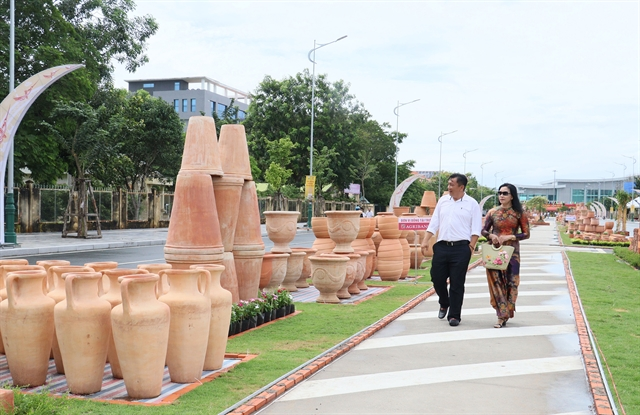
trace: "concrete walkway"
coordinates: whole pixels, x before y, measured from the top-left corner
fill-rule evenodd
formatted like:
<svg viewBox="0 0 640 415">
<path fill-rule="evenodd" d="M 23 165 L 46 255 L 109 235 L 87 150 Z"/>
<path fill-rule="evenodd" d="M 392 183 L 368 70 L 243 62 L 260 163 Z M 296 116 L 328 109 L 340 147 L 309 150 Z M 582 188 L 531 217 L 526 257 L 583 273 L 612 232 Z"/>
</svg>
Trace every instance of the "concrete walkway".
<svg viewBox="0 0 640 415">
<path fill-rule="evenodd" d="M 521 282 L 516 314 L 503 329 L 492 328 L 496 320 L 495 313 L 490 304 L 484 267 L 478 267 L 469 272 L 461 323 L 459 327 L 450 327 L 445 320 L 437 319 L 438 302 L 435 294 L 420 304 L 261 410 L 260 414 L 539 414 L 585 415 L 594 413 L 594 397 L 589 386 L 560 247 L 557 243 L 555 226 L 533 228 L 531 239 L 522 243 L 522 259 Z"/>
</svg>

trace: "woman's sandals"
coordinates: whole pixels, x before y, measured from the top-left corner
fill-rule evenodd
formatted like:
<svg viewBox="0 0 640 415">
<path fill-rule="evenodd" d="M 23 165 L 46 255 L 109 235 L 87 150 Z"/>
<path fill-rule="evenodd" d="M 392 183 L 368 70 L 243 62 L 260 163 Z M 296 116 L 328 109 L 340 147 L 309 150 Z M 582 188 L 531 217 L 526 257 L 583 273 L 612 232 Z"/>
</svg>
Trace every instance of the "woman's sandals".
<svg viewBox="0 0 640 415">
<path fill-rule="evenodd" d="M 494 326 L 494 328 L 501 328 L 505 326 L 508 320 L 509 319 L 498 319 L 497 323 Z"/>
</svg>

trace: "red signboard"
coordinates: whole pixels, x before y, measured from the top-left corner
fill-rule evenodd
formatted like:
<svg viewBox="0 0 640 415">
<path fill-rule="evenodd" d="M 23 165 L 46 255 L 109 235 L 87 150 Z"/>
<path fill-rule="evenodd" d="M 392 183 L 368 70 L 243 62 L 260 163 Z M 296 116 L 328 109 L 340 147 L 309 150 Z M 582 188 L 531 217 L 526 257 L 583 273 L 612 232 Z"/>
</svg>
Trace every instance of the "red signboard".
<svg viewBox="0 0 640 415">
<path fill-rule="evenodd" d="M 399 230 L 425 230 L 428 228 L 431 218 L 427 217 L 398 217 Z"/>
</svg>

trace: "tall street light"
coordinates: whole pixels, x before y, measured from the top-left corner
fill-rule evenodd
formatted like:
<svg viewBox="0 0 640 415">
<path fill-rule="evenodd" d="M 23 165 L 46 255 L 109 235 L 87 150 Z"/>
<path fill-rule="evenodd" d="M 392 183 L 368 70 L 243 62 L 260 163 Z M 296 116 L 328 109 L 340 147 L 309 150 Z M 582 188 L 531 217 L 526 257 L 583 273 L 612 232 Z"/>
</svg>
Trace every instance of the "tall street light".
<svg viewBox="0 0 640 415">
<path fill-rule="evenodd" d="M 7 163 L 7 185 L 8 189 L 5 201 L 5 206 L 0 208 L 4 208 L 6 225 L 4 234 L 6 244 L 17 244 L 17 235 L 15 232 L 15 215 L 16 211 L 15 207 L 13 186 L 14 186 L 14 139 L 9 148 L 9 153 Z M 10 0 L 10 26 L 9 59 L 9 94 L 14 90 L 15 70 L 15 4 L 14 0 Z M 4 226 L 1 222 L 0 226 Z"/>
<path fill-rule="evenodd" d="M 629 156 L 623 155 L 623 157 L 629 158 L 633 160 L 632 171 L 632 181 L 635 181 L 635 167 L 636 161 L 637 161 L 635 157 L 631 156 Z"/>
<path fill-rule="evenodd" d="M 314 128 L 315 102 L 315 51 L 323 47 L 339 41 L 347 37 L 347 34 L 331 42 L 323 44 L 317 44 L 315 39 L 314 42 L 314 47 L 308 54 L 308 59 L 313 63 L 312 78 L 312 102 L 311 117 L 310 140 L 310 176 L 313 176 L 313 160 L 314 138 L 313 134 Z M 308 222 L 307 224 L 308 228 L 311 228 L 312 207 L 312 196 L 309 201 L 308 210 Z"/>
<path fill-rule="evenodd" d="M 614 163 L 623 167 L 623 174 L 622 176 L 624 182 L 624 178 L 626 174 L 626 164 L 614 162 Z"/>
<path fill-rule="evenodd" d="M 466 154 L 471 152 L 479 150 L 478 149 L 477 147 L 476 149 L 470 150 L 465 150 L 463 153 L 464 163 L 463 174 L 465 174 L 467 173 L 466 168 Z"/>
<path fill-rule="evenodd" d="M 396 187 L 397 189 L 397 179 L 398 161 L 397 157 L 398 153 L 398 136 L 399 114 L 399 108 L 406 105 L 419 101 L 421 99 L 415 99 L 415 100 L 408 102 L 404 103 L 400 103 L 398 100 L 398 104 L 394 109 L 394 113 L 396 116 L 396 132 L 395 155 L 395 172 L 394 191 Z"/>
<path fill-rule="evenodd" d="M 480 165 L 481 169 L 481 178 L 482 184 L 484 181 L 483 166 L 487 164 L 489 164 L 493 162 L 491 161 L 489 162 L 485 162 Z M 482 193 L 483 190 L 482 187 L 484 185 L 480 184 L 480 190 L 481 192 L 480 199 L 481 201 L 483 196 Z"/>
<path fill-rule="evenodd" d="M 499 189 L 497 187 L 497 175 L 505 171 L 500 171 L 495 173 L 494 174 L 494 186 L 497 192 Z"/>
<path fill-rule="evenodd" d="M 441 192 L 441 182 L 442 168 L 441 164 L 442 154 L 442 138 L 446 135 L 451 134 L 457 132 L 457 130 L 452 131 L 447 133 L 442 133 L 441 131 L 440 137 L 439 135 L 438 140 L 440 144 L 440 148 L 439 167 L 439 178 L 438 197 L 440 197 L 442 193 Z"/>
<path fill-rule="evenodd" d="M 553 170 L 554 176 L 553 180 L 554 192 L 554 202 L 557 202 L 556 185 L 556 171 L 555 169 Z"/>
</svg>

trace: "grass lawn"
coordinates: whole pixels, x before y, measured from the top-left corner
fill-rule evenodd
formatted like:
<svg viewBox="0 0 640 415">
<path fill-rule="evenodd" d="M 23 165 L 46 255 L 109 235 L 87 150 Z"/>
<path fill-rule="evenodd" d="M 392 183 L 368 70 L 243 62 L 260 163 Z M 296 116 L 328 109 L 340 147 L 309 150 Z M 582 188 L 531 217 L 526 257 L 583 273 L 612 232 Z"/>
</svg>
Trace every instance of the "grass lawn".
<svg viewBox="0 0 640 415">
<path fill-rule="evenodd" d="M 566 235 L 566 227 L 562 226 L 558 226 L 557 229 L 558 234 L 561 238 L 563 246 L 569 246 L 573 245 L 571 239 L 567 233 Z"/>
<path fill-rule="evenodd" d="M 607 364 L 612 375 L 607 374 L 609 385 L 615 400 L 617 400 L 614 383 L 627 415 L 640 413 L 640 272 L 619 260 L 616 256 L 609 254 L 567 252 L 587 319 L 604 356 L 602 363 L 607 373 Z M 623 413 L 618 405 L 619 413 Z"/>
<path fill-rule="evenodd" d="M 232 370 L 184 395 L 171 405 L 153 407 L 120 405 L 78 400 L 70 400 L 64 414 L 204 414 L 219 413 L 285 374 L 372 324 L 431 287 L 427 269 L 417 271 L 411 270 L 409 275 L 424 275 L 413 282 L 375 282 L 367 281 L 368 285 L 389 286 L 393 288 L 357 305 L 332 305 L 312 303 L 296 303 L 296 310 L 301 310 L 300 314 L 230 339 L 227 348 L 227 352 L 257 354 L 256 358 L 237 366 Z"/>
</svg>

